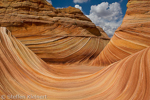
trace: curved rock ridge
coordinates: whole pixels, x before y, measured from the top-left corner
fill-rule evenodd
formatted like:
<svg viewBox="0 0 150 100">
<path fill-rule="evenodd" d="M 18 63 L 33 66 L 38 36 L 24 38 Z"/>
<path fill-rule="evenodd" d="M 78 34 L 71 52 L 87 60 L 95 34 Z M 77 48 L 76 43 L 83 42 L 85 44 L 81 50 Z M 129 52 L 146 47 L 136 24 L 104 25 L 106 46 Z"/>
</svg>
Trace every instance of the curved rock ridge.
<svg viewBox="0 0 150 100">
<path fill-rule="evenodd" d="M 75 36 L 77 35 L 69 36 L 66 35 L 62 36 L 63 35 L 57 36 L 48 36 L 50 35 L 39 36 L 35 35 L 37 36 L 31 36 L 29 37 L 17 38 L 31 50 L 41 58 L 45 61 L 51 63 L 76 63 L 74 62 L 81 63 L 89 63 L 100 54 L 100 53 L 107 44 L 109 41 L 109 39 L 107 39 L 95 36 Z"/>
<path fill-rule="evenodd" d="M 7 27 L 8 30 L 23 43 L 46 62 L 61 63 L 87 62 L 89 62 L 93 59 L 97 57 L 109 41 L 110 39 L 107 35 L 102 29 L 97 27 L 94 23 L 92 23 L 90 19 L 85 16 L 79 9 L 72 7 L 65 8 L 61 9 L 56 9 L 50 4 L 45 0 L 16 0 L 18 1 L 10 0 L 4 0 L 0 1 L 0 25 L 3 26 Z"/>
<path fill-rule="evenodd" d="M 56 9 L 50 4 L 45 0 L 16 0 L 18 1 L 10 0 L 1 0 L 0 3 L 0 9 L 1 7 L 0 14 L 0 25 L 4 27 L 4 26 L 8 28 L 12 33 L 13 35 L 17 37 L 20 36 L 28 36 L 30 31 L 32 31 L 30 35 L 40 34 L 48 28 L 54 28 L 53 24 L 58 25 L 62 25 L 62 27 L 67 25 L 75 25 L 76 27 L 80 27 L 88 31 L 87 34 L 100 36 L 101 34 L 97 28 L 96 28 L 95 24 L 91 22 L 91 20 L 84 15 L 79 9 L 72 7 L 70 7 L 62 9 Z M 37 28 L 34 27 L 35 30 L 36 28 L 36 31 L 31 30 L 31 26 L 33 30 L 33 26 L 33 25 L 37 27 Z M 47 26 L 46 28 L 41 25 L 43 24 Z"/>
<path fill-rule="evenodd" d="M 120 27 L 116 30 L 114 35 L 108 44 L 98 57 L 96 59 L 93 63 L 93 65 L 99 65 L 106 66 L 122 59 L 128 56 L 141 50 L 150 46 L 150 1 L 148 0 L 131 0 L 129 1 L 128 1 L 126 14 Z"/>
<path fill-rule="evenodd" d="M 94 71 L 90 73 L 91 69 L 87 70 L 82 69 L 78 69 L 80 65 L 75 65 L 76 67 L 75 69 L 70 67 L 73 72 L 77 72 L 74 70 L 80 70 L 81 72 L 76 75 L 73 73 L 65 73 L 65 75 L 59 75 L 57 72 L 58 69 L 53 70 L 53 65 L 50 66 L 44 62 L 39 58 L 30 50 L 26 47 L 19 41 L 8 31 L 4 27 L 0 29 L 0 72 L 0 95 L 23 95 L 21 96 L 30 95 L 44 95 L 49 100 L 55 100 L 53 99 L 62 100 L 68 100 L 72 99 L 81 100 L 121 100 L 149 100 L 150 98 L 150 55 L 150 47 L 147 48 L 141 51 L 131 55 L 124 59 L 100 70 Z M 60 68 L 64 69 L 65 65 Z M 91 66 L 86 66 L 87 69 Z M 24 99 L 29 99 L 28 97 Z M 99 68 L 101 67 L 96 67 Z"/>
</svg>

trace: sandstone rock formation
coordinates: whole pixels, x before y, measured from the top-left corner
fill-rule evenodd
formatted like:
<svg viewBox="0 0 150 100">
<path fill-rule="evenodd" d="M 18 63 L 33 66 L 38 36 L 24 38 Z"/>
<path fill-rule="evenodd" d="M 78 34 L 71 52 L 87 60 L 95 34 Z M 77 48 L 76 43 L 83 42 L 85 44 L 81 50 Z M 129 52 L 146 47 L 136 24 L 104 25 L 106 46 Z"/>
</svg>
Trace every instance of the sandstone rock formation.
<svg viewBox="0 0 150 100">
<path fill-rule="evenodd" d="M 95 100 L 93 99 L 102 100 L 131 100 L 129 99 L 136 100 L 149 100 L 150 98 L 150 60 L 149 62 L 150 56 L 150 48 L 145 49 L 126 58 L 120 61 L 100 70 L 100 67 L 97 67 L 98 71 L 93 71 L 93 73 L 89 73 L 89 66 L 84 66 L 87 70 L 82 69 L 81 70 L 82 66 L 77 67 L 69 67 L 72 72 L 63 74 L 63 72 L 61 75 L 57 73 L 59 69 L 55 68 L 56 67 L 50 66 L 44 62 L 39 58 L 30 50 L 14 37 L 11 36 L 10 32 L 6 33 L 6 28 L 1 28 L 0 37 L 1 42 L 0 43 L 0 71 L 1 69 L 0 77 L 1 75 L 0 82 L 0 95 L 16 95 L 18 94 L 22 96 L 29 95 L 46 95 L 45 99 L 52 100 L 56 99 L 59 100 L 73 99 L 84 100 Z M 60 68 L 65 69 L 66 65 L 62 65 Z M 90 68 L 96 68 L 95 66 Z M 24 99 L 29 99 L 28 97 Z"/>
<path fill-rule="evenodd" d="M 94 35 L 93 31 L 88 30 L 91 26 L 85 28 L 77 25 L 66 24 L 70 26 L 67 27 L 63 24 L 67 23 L 65 22 L 62 24 L 58 24 L 60 22 L 56 22 L 53 24 L 44 24 L 49 21 L 37 23 L 37 19 L 35 22 L 23 22 L 23 26 L 17 23 L 21 22 L 12 23 L 5 21 L 1 22 L 1 25 L 7 27 L 0 27 L 0 96 L 5 96 L 7 100 L 9 95 L 15 95 L 26 96 L 22 97 L 27 100 L 31 99 L 29 96 L 29 98 L 25 95 L 32 95 L 41 96 L 46 99 L 51 100 L 150 100 L 150 55 L 149 22 L 150 17 L 149 14 L 149 9 L 150 2 L 147 0 L 130 0 L 128 3 L 128 9 L 122 25 L 118 29 L 113 37 L 109 43 L 101 53 L 96 59 L 90 60 L 90 55 L 93 58 L 94 53 L 98 54 L 95 49 L 100 52 L 102 50 L 101 45 L 106 45 L 108 39 L 107 35 L 100 32 L 103 35 L 99 36 Z M 46 57 L 44 57 L 57 62 L 58 59 L 57 65 L 50 62 L 47 63 L 41 59 L 41 55 L 38 55 L 39 52 L 43 53 L 42 56 L 52 53 L 53 59 Z M 53 8 L 52 6 L 45 1 L 37 0 L 38 1 L 30 0 L 31 1 L 43 3 Z M 62 61 L 67 56 L 71 54 L 70 52 L 74 52 L 71 57 Z M 69 61 L 69 64 L 59 64 L 60 61 L 64 62 Z M 71 59 L 77 62 L 70 65 L 70 59 Z M 96 30 L 100 31 L 101 28 L 94 26 Z M 57 23 L 59 27 L 51 28 Z M 65 56 L 61 60 L 54 56 L 60 57 Z M 78 63 L 82 61 L 87 62 L 84 64 Z M 25 2 L 22 0 L 18 0 L 16 2 Z M 88 62 L 91 60 L 92 64 L 91 66 Z M 13 0 L 6 0 L 10 2 L 14 2 Z M 67 9 L 61 9 L 62 12 Z M 137 8 L 140 11 L 136 12 Z M 63 52 L 67 50 L 67 53 Z M 39 99 L 37 96 L 35 99 Z M 81 45 L 82 49 L 79 48 Z M 94 65 L 99 65 L 98 66 L 92 66 Z M 4 6 L 8 5 L 6 3 Z M 17 99 L 21 100 L 19 97 Z M 98 42 L 100 45 L 97 45 Z M 76 19 L 80 21 L 80 19 Z M 86 21 L 90 23 L 92 22 Z M 50 27 L 47 29 L 45 28 Z M 71 32 L 69 31 L 74 30 Z"/>
<path fill-rule="evenodd" d="M 122 25 L 116 30 L 114 35 L 111 40 L 103 51 L 97 58 L 93 63 L 93 65 L 99 65 L 106 66 L 120 60 L 124 58 L 141 50 L 150 46 L 150 1 L 148 0 L 130 0 L 127 5 L 127 11 L 125 17 L 124 17 Z"/>
<path fill-rule="evenodd" d="M 8 30 L 23 43 L 27 46 L 35 53 L 44 60 L 48 62 L 66 63 L 81 62 L 85 61 L 88 62 L 97 57 L 109 41 L 110 40 L 108 36 L 102 34 L 106 34 L 103 30 L 96 27 L 94 23 L 92 23 L 90 19 L 85 16 L 79 9 L 71 7 L 66 8 L 62 9 L 56 9 L 50 4 L 45 0 L 16 0 L 18 1 L 10 0 L 3 0 L 5 1 L 0 1 L 0 5 L 1 9 L 0 25 L 4 27 L 7 27 Z"/>
<path fill-rule="evenodd" d="M 97 26 L 97 27 L 101 33 L 101 37 L 104 37 L 109 38 L 109 37 L 104 31 L 101 27 Z"/>
<path fill-rule="evenodd" d="M 79 28 L 80 30 L 84 29 L 86 29 L 81 32 L 78 32 L 74 33 L 74 34 L 79 35 L 88 35 L 88 34 L 93 36 L 93 34 L 98 36 L 102 35 L 96 27 L 95 24 L 90 21 L 90 19 L 85 16 L 79 9 L 71 7 L 66 8 L 62 9 L 56 9 L 50 4 L 45 0 L 19 0 L 15 1 L 11 0 L 3 0 L 1 1 L 0 2 L 0 7 L 2 8 L 0 12 L 1 13 L 0 18 L 1 26 L 5 26 L 11 31 L 13 35 L 17 37 L 24 36 L 42 34 L 45 34 L 45 31 L 49 29 L 49 31 L 51 31 L 55 28 L 60 27 L 64 28 L 67 27 L 67 29 L 72 26 L 72 27 L 77 29 Z M 64 31 L 63 35 L 73 35 L 73 34 L 70 29 L 67 31 L 65 28 L 64 30 L 68 32 L 65 32 Z M 51 36 L 52 34 L 51 32 L 50 32 L 49 33 Z M 44 24 L 45 27 L 41 26 Z M 54 34 L 58 34 L 57 32 L 55 33 L 53 33 Z M 34 28 L 35 30 L 33 31 L 32 29 Z M 31 32 L 30 34 L 28 33 Z"/>
</svg>

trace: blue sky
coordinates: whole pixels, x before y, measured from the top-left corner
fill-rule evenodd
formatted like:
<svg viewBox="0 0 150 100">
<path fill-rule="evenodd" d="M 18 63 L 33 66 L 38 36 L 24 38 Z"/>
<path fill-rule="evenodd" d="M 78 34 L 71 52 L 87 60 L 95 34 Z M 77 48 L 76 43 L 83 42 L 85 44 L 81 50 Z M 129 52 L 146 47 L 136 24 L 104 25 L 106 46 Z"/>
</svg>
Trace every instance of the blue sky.
<svg viewBox="0 0 150 100">
<path fill-rule="evenodd" d="M 46 0 L 48 1 L 56 8 L 65 8 L 69 6 L 75 7 L 80 9 L 85 15 L 91 19 L 93 23 L 94 23 L 98 26 L 102 27 L 107 34 L 111 37 L 113 36 L 114 32 L 121 24 L 124 16 L 126 12 L 126 5 L 128 0 Z"/>
</svg>

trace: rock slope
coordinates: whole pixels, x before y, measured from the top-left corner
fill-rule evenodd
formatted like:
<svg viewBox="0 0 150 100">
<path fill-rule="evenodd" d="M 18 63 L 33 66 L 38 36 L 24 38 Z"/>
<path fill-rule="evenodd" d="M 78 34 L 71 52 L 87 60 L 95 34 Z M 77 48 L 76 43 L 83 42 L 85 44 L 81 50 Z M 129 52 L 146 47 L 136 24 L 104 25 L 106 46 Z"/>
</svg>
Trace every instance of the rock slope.
<svg viewBox="0 0 150 100">
<path fill-rule="evenodd" d="M 150 2 L 147 0 L 129 0 L 127 13 L 122 24 L 115 33 L 115 34 L 109 43 L 106 47 L 97 58 L 92 61 L 94 65 L 98 65 L 99 67 L 88 64 L 80 64 L 81 59 L 72 64 L 58 64 L 47 63 L 37 56 L 34 52 L 45 52 L 50 50 L 50 52 L 44 55 L 51 53 L 61 55 L 61 51 L 63 56 L 69 54 L 69 51 L 79 51 L 76 57 L 80 56 L 85 53 L 86 55 L 81 56 L 82 59 L 93 53 L 91 49 L 95 50 L 94 45 L 98 39 L 103 40 L 98 43 L 103 44 L 107 36 L 108 35 L 104 34 L 98 37 L 88 31 L 90 34 L 83 35 L 75 33 L 74 35 L 67 35 L 71 33 L 69 31 L 66 35 L 56 30 L 52 29 L 53 32 L 45 32 L 40 31 L 39 35 L 30 28 L 34 28 L 39 25 L 39 29 L 43 30 L 43 26 L 47 26 L 46 24 L 38 23 L 23 23 L 27 26 L 25 31 L 23 26 L 19 26 L 15 28 L 14 24 L 10 23 L 4 23 L 11 25 L 6 27 L 0 27 L 0 97 L 6 96 L 6 100 L 9 99 L 8 95 L 20 95 L 23 99 L 27 100 L 31 99 L 42 99 L 40 98 L 51 100 L 150 100 L 150 56 L 149 21 L 149 9 Z M 28 97 L 25 95 L 31 95 L 37 97 Z M 78 46 L 83 47 L 82 50 L 78 48 Z M 69 58 L 75 60 L 76 58 L 72 56 L 73 57 Z M 33 34 L 31 35 L 27 32 L 33 32 Z M 21 100 L 21 97 L 17 97 L 17 99 Z M 42 50 L 43 47 L 48 47 L 43 49 L 46 51 Z M 66 54 L 65 55 L 65 51 L 69 50 Z M 78 28 L 84 28 L 80 27 L 74 26 Z M 101 30 L 100 27 L 96 29 Z M 85 62 L 90 58 L 84 60 Z M 15 33 L 14 29 L 17 29 Z M 136 12 L 137 8 L 139 10 Z M 29 34 L 24 34 L 26 32 Z M 58 29 L 62 27 L 56 28 Z M 97 47 L 98 49 L 101 47 Z M 7 30 L 10 29 L 11 31 Z"/>
<path fill-rule="evenodd" d="M 0 1 L 0 8 L 1 6 L 0 15 L 0 25 L 7 28 L 14 36 L 27 46 L 35 53 L 44 60 L 48 62 L 64 63 L 83 62 L 83 61 L 88 62 L 97 57 L 109 41 L 110 39 L 102 29 L 99 30 L 91 20 L 84 15 L 79 9 L 71 7 L 66 8 L 62 9 L 56 9 L 50 4 L 45 0 L 16 0 L 18 1 L 10 0 L 2 0 L 4 1 Z"/>
<path fill-rule="evenodd" d="M 130 0 L 127 5 L 127 11 L 123 20 L 123 22 L 121 26 L 116 30 L 114 35 L 111 40 L 105 48 L 93 63 L 93 65 L 99 65 L 106 66 L 120 60 L 124 58 L 141 50 L 150 46 L 150 1 L 148 0 Z"/>
<path fill-rule="evenodd" d="M 95 24 L 90 21 L 90 19 L 85 16 L 79 9 L 71 7 L 66 8 L 62 9 L 56 9 L 50 4 L 45 0 L 16 0 L 18 1 L 10 0 L 4 0 L 0 1 L 0 8 L 1 6 L 0 14 L 1 12 L 0 18 L 1 26 L 6 26 L 12 33 L 14 35 L 17 37 L 22 36 L 35 35 L 40 34 L 44 34 L 38 32 L 44 31 L 49 27 L 51 29 L 59 27 L 57 26 L 65 27 L 66 25 L 67 29 L 69 26 L 77 26 L 87 30 L 89 32 L 82 32 L 78 33 L 78 35 L 89 34 L 93 36 L 93 34 L 98 36 L 102 35 L 96 27 Z M 37 27 L 34 33 L 32 29 L 36 26 Z M 48 27 L 46 27 L 43 27 L 42 24 L 43 24 Z M 65 33 L 65 34 L 69 34 L 73 32 L 67 32 L 69 33 Z M 24 34 L 20 33 L 21 30 Z M 32 30 L 30 34 L 28 33 Z"/>
<path fill-rule="evenodd" d="M 59 74 L 58 71 L 60 69 L 54 68 L 57 66 L 52 65 L 50 66 L 39 58 L 30 50 L 14 37 L 11 36 L 10 32 L 7 33 L 6 28 L 1 28 L 0 37 L 0 72 L 1 70 L 0 77 L 1 75 L 0 82 L 0 95 L 16 95 L 18 94 L 22 96 L 30 95 L 47 96 L 45 98 L 49 100 L 55 100 L 53 99 L 62 100 L 70 99 L 83 100 L 128 100 L 132 99 L 133 100 L 149 100 L 150 98 L 150 60 L 150 47 L 147 48 L 141 51 L 131 55 L 124 59 L 100 70 L 100 66 L 96 71 L 92 71 L 92 68 L 97 68 L 92 66 L 93 67 L 85 66 L 87 70 L 81 69 L 82 65 L 76 65 L 76 67 L 70 67 L 71 72 L 67 74 L 67 69 L 65 74 L 63 73 Z M 65 69 L 66 65 L 62 65 L 61 68 Z M 25 99 L 30 99 L 26 97 Z M 89 73 L 90 70 L 92 73 Z M 39 98 L 35 97 L 37 99 Z"/>
</svg>

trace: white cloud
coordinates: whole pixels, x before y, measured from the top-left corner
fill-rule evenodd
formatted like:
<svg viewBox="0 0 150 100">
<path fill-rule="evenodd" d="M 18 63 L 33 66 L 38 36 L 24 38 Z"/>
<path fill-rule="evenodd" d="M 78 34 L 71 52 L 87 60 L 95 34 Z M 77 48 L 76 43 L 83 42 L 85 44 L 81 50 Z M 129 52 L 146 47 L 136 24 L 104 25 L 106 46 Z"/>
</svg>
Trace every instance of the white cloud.
<svg viewBox="0 0 150 100">
<path fill-rule="evenodd" d="M 48 2 L 52 4 L 52 1 L 51 0 L 47 0 Z"/>
<path fill-rule="evenodd" d="M 110 37 L 113 36 L 114 33 L 117 28 L 121 25 L 123 17 L 122 15 L 122 11 L 119 3 L 115 2 L 115 3 L 110 4 L 107 2 L 103 2 L 100 4 L 96 5 L 92 5 L 91 7 L 90 14 L 86 16 L 89 17 L 92 21 L 92 22 L 96 24 L 98 26 L 102 27 L 103 29 Z"/>
<path fill-rule="evenodd" d="M 81 10 L 82 12 L 82 7 L 78 5 L 75 5 L 75 8 L 77 8 Z"/>
<path fill-rule="evenodd" d="M 84 3 L 90 1 L 88 0 L 73 0 L 74 3 Z"/>
<path fill-rule="evenodd" d="M 123 2 L 123 0 L 120 0 L 119 3 Z"/>
</svg>

